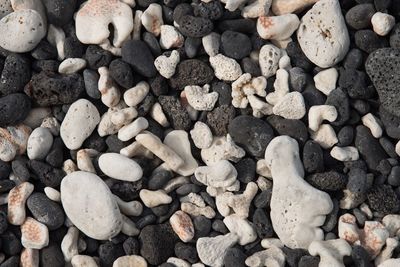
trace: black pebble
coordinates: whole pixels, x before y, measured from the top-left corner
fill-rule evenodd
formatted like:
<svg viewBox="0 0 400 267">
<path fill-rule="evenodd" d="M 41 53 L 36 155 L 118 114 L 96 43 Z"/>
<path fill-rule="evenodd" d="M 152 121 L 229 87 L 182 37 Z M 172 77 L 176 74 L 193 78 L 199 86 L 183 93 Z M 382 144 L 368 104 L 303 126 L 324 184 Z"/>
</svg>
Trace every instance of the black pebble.
<svg viewBox="0 0 400 267">
<path fill-rule="evenodd" d="M 388 46 L 388 42 L 385 38 L 378 36 L 374 31 L 367 29 L 369 30 L 360 30 L 355 33 L 355 43 L 357 47 L 367 53 L 371 53 L 376 50 L 380 48 L 382 48 Z"/>
<path fill-rule="evenodd" d="M 354 136 L 354 130 L 352 126 L 348 126 L 348 125 L 340 129 L 340 130 L 337 135 L 338 140 L 338 144 L 337 145 L 341 147 L 349 146 L 353 142 Z"/>
<path fill-rule="evenodd" d="M 244 158 L 234 165 L 238 173 L 237 178 L 239 181 L 243 183 L 247 183 L 251 182 L 255 180 L 256 170 L 256 162 L 251 158 Z"/>
<path fill-rule="evenodd" d="M 242 69 L 244 73 L 249 73 L 253 76 L 251 77 L 256 77 L 261 76 L 261 70 L 259 65 L 258 62 L 257 62 L 253 60 L 248 57 L 246 57 L 242 59 L 240 63 Z"/>
<path fill-rule="evenodd" d="M 46 247 L 40 250 L 40 266 L 47 267 L 64 267 L 65 261 L 64 262 L 64 257 L 59 245 L 55 243 L 51 243 Z"/>
<path fill-rule="evenodd" d="M 297 267 L 301 258 L 302 257 L 308 254 L 306 250 L 302 249 L 292 249 L 287 247 L 283 247 L 282 250 L 286 256 L 286 260 L 287 264 L 291 267 Z"/>
<path fill-rule="evenodd" d="M 310 71 L 313 66 L 313 65 L 310 60 L 306 57 L 298 43 L 294 42 L 290 42 L 288 45 L 286 50 L 293 66 L 302 68 L 306 71 Z"/>
<path fill-rule="evenodd" d="M 57 73 L 59 68 L 60 62 L 56 60 L 37 60 L 32 63 L 32 69 L 36 72 L 43 72 L 41 71 L 53 72 Z"/>
<path fill-rule="evenodd" d="M 125 42 L 122 48 L 122 60 L 123 60 L 131 65 L 134 71 L 145 77 L 152 77 L 156 76 L 157 72 L 154 63 L 154 57 L 151 52 L 148 46 L 145 42 L 138 40 L 130 40 Z"/>
<path fill-rule="evenodd" d="M 201 38 L 187 37 L 185 40 L 184 45 L 184 49 L 187 57 L 190 58 L 194 58 L 197 54 L 200 48 L 201 48 L 202 42 Z"/>
<path fill-rule="evenodd" d="M 346 91 L 351 98 L 362 99 L 367 99 L 371 98 L 374 92 L 373 90 L 368 90 L 367 84 L 368 78 L 365 72 L 350 68 L 341 68 L 339 78 L 338 84 L 342 89 Z"/>
<path fill-rule="evenodd" d="M 16 267 L 21 265 L 19 265 L 20 261 L 20 256 L 13 256 L 9 258 L 2 263 L 1 262 L 0 267 Z"/>
<path fill-rule="evenodd" d="M 212 21 L 210 19 L 201 17 L 197 17 L 189 15 L 185 15 L 180 18 L 179 29 L 183 35 L 190 37 L 202 37 L 208 35 L 212 31 L 214 26 Z"/>
<path fill-rule="evenodd" d="M 31 108 L 31 103 L 30 99 L 27 95 L 19 93 L 11 94 L 0 98 L 0 109 L 1 113 L 0 120 L 0 127 L 15 125 L 22 122 L 28 115 Z"/>
<path fill-rule="evenodd" d="M 298 67 L 294 67 L 289 70 L 289 79 L 290 87 L 295 91 L 302 92 L 305 88 L 306 87 L 308 78 L 307 75 L 302 68 Z"/>
<path fill-rule="evenodd" d="M 354 29 L 358 30 L 362 29 L 369 28 L 371 24 L 371 19 L 372 17 L 375 13 L 376 12 L 373 4 L 372 4 L 366 3 L 368 4 L 360 4 L 353 7 L 346 13 L 345 18 L 346 21 L 348 25 Z"/>
<path fill-rule="evenodd" d="M 7 230 L 8 226 L 7 216 L 5 212 L 0 211 L 0 235 L 1 235 Z M 0 242 L 1 244 L 1 240 Z"/>
<path fill-rule="evenodd" d="M 3 193 L 8 192 L 13 188 L 16 186 L 15 182 L 11 180 L 0 180 L 0 193 Z"/>
<path fill-rule="evenodd" d="M 190 129 L 191 125 L 191 121 L 188 113 L 184 107 L 180 103 L 179 99 L 173 96 L 160 96 L 158 99 L 161 106 L 173 128 L 177 130 L 183 130 L 187 131 Z"/>
<path fill-rule="evenodd" d="M 400 201 L 398 197 L 390 185 L 382 185 L 380 186 L 375 186 L 371 188 L 367 195 L 369 205 L 371 209 L 380 213 L 384 215 L 396 213 L 400 210 Z"/>
<path fill-rule="evenodd" d="M 27 160 L 24 158 L 19 158 L 21 159 L 17 159 L 13 160 L 11 165 L 12 167 L 13 173 L 22 181 L 27 181 L 30 179 L 30 175 L 29 170 L 27 166 Z"/>
<path fill-rule="evenodd" d="M 198 238 L 208 236 L 211 230 L 211 224 L 212 226 L 211 220 L 201 215 L 199 216 L 194 217 L 193 222 L 194 227 L 195 231 L 195 237 Z"/>
<path fill-rule="evenodd" d="M 106 66 L 108 66 L 112 59 L 112 55 L 111 52 L 107 51 L 96 45 L 89 45 L 87 49 L 85 55 L 85 59 L 87 60 L 89 68 L 96 70 L 101 67 Z"/>
<path fill-rule="evenodd" d="M 64 54 L 66 58 L 82 58 L 84 53 L 84 48 L 83 44 L 76 38 L 71 36 L 65 39 L 64 46 Z"/>
<path fill-rule="evenodd" d="M 0 180 L 7 179 L 8 179 L 8 177 L 11 171 L 11 167 L 9 163 L 7 162 L 3 162 L 5 161 L 0 160 Z"/>
<path fill-rule="evenodd" d="M 168 92 L 169 88 L 167 80 L 162 76 L 158 74 L 156 74 L 158 75 L 149 82 L 151 91 L 155 96 L 166 95 Z"/>
<path fill-rule="evenodd" d="M 226 31 L 222 33 L 221 38 L 221 49 L 222 53 L 226 56 L 234 59 L 239 60 L 249 55 L 252 49 L 251 42 L 250 38 L 246 35 L 242 33 L 238 32 L 230 31 Z"/>
<path fill-rule="evenodd" d="M 128 237 L 123 243 L 123 248 L 126 255 L 137 255 L 139 254 L 140 246 L 138 239 L 134 237 Z"/>
<path fill-rule="evenodd" d="M 254 20 L 248 19 L 225 19 L 227 20 L 223 20 L 218 23 L 218 28 L 221 32 L 228 31 L 226 30 L 241 32 L 247 34 L 254 32 L 256 24 Z"/>
<path fill-rule="evenodd" d="M 190 85 L 198 85 L 202 86 L 203 85 L 211 82 L 214 77 L 214 72 L 212 68 L 207 64 L 197 59 L 188 59 L 190 60 L 185 60 L 179 63 L 176 69 L 175 75 L 171 77 L 170 82 L 171 87 L 179 90 L 183 90 L 185 86 Z"/>
<path fill-rule="evenodd" d="M 120 59 L 114 59 L 110 64 L 109 69 L 111 77 L 115 80 L 115 82 L 124 88 L 130 88 L 134 86 L 134 76 L 131 68 L 128 63 L 127 63 Z"/>
<path fill-rule="evenodd" d="M 101 265 L 106 267 L 110 267 L 112 266 L 114 261 L 118 258 L 125 255 L 122 245 L 123 244 L 115 244 L 109 241 L 104 242 L 106 243 L 100 245 L 98 249 L 98 252 L 100 260 Z"/>
<path fill-rule="evenodd" d="M 152 33 L 146 31 L 146 32 L 143 33 L 143 40 L 147 45 L 151 51 L 154 56 L 159 56 L 161 53 L 161 48 L 157 39 Z"/>
<path fill-rule="evenodd" d="M 84 83 L 86 91 L 86 92 L 88 95 L 90 97 L 94 99 L 99 99 L 101 98 L 101 94 L 99 90 L 98 89 L 98 81 L 100 77 L 98 73 L 95 71 L 89 69 L 85 69 L 83 72 Z"/>
<path fill-rule="evenodd" d="M 341 88 L 338 88 L 330 92 L 325 103 L 327 105 L 331 105 L 335 106 L 336 110 L 337 110 L 338 116 L 337 118 L 332 124 L 336 126 L 340 126 L 344 124 L 350 117 L 350 106 L 349 99 L 347 95 Z"/>
<path fill-rule="evenodd" d="M 358 69 L 363 66 L 363 55 L 362 51 L 356 48 L 354 48 L 350 50 L 346 56 L 343 62 L 343 65 L 345 68 Z"/>
<path fill-rule="evenodd" d="M 31 160 L 30 162 L 29 160 L 28 166 L 35 175 L 39 178 L 40 182 L 44 184 L 46 186 L 52 187 L 56 187 L 60 185 L 62 179 L 65 175 L 64 171 L 60 169 L 54 168 L 50 165 L 40 161 L 35 160 Z"/>
<path fill-rule="evenodd" d="M 135 183 L 123 181 L 118 181 L 113 184 L 110 189 L 111 189 L 112 193 L 116 195 L 124 201 L 128 202 L 134 200 L 139 196 L 139 192 L 142 187 L 140 181 L 139 183 Z"/>
<path fill-rule="evenodd" d="M 253 224 L 257 233 L 258 237 L 262 239 L 271 237 L 274 235 L 274 231 L 271 220 L 269 216 L 266 212 L 265 209 L 257 208 L 254 212 L 252 219 Z"/>
<path fill-rule="evenodd" d="M 385 128 L 385 130 L 388 136 L 395 139 L 400 139 L 400 117 L 394 115 L 389 112 L 381 105 L 379 108 L 379 114 L 382 122 Z"/>
<path fill-rule="evenodd" d="M 231 122 L 235 117 L 236 112 L 234 107 L 231 105 L 223 105 L 216 108 L 212 111 L 207 114 L 207 120 L 206 122 L 212 131 L 214 135 L 219 136 L 225 136 L 228 132 L 228 127 Z"/>
<path fill-rule="evenodd" d="M 239 248 L 237 247 L 232 247 L 234 248 L 229 248 L 226 252 L 224 259 L 224 266 L 227 267 L 245 267 L 245 261 L 247 257 L 245 253 Z"/>
<path fill-rule="evenodd" d="M 345 188 L 347 183 L 347 177 L 344 175 L 338 172 L 334 171 L 328 171 L 330 172 L 325 172 L 317 173 L 307 177 L 306 180 L 309 183 L 313 186 L 323 191 L 336 191 L 341 190 Z"/>
<path fill-rule="evenodd" d="M 2 243 L 2 250 L 5 254 L 10 255 L 12 256 L 17 255 L 21 252 L 22 248 L 20 238 L 16 237 L 16 235 L 12 232 L 8 230 L 7 231 L 3 233 L 1 237 Z"/>
<path fill-rule="evenodd" d="M 47 163 L 56 168 L 60 168 L 63 166 L 64 158 L 63 153 L 64 145 L 62 139 L 59 137 L 55 137 L 52 146 L 48 154 L 45 159 Z"/>
<path fill-rule="evenodd" d="M 75 9 L 77 2 L 76 0 L 44 0 L 42 1 L 45 7 L 47 15 L 48 22 L 57 26 L 62 26 L 66 24 L 72 19 Z"/>
<path fill-rule="evenodd" d="M 35 219 L 47 226 L 49 230 L 53 230 L 57 229 L 63 225 L 64 221 L 64 214 L 63 210 L 59 204 L 49 199 L 45 194 L 41 193 L 34 193 L 27 199 L 27 206 L 29 210 L 32 214 Z"/>
<path fill-rule="evenodd" d="M 37 46 L 31 53 L 32 57 L 38 60 L 42 60 L 57 59 L 57 55 L 58 56 L 56 47 L 55 47 L 45 40 L 42 40 Z"/>
<path fill-rule="evenodd" d="M 320 172 L 324 170 L 324 162 L 323 153 L 322 149 L 319 144 L 314 141 L 310 140 L 305 143 L 303 150 L 303 164 L 306 171 L 306 172 L 311 173 Z"/>
<path fill-rule="evenodd" d="M 397 23 L 393 28 L 390 35 L 390 46 L 393 48 L 400 48 L 400 23 Z"/>
<path fill-rule="evenodd" d="M 301 258 L 299 262 L 298 267 L 317 267 L 319 266 L 320 258 L 318 257 L 307 255 L 306 255 L 302 257 Z"/>
<path fill-rule="evenodd" d="M 265 190 L 260 192 L 254 199 L 254 204 L 256 208 L 268 208 L 270 205 L 272 194 L 272 189 L 267 189 Z"/>
<path fill-rule="evenodd" d="M 393 186 L 400 186 L 400 166 L 394 166 L 391 170 L 391 171 L 388 177 L 388 183 Z"/>
<path fill-rule="evenodd" d="M 181 242 L 177 242 L 175 246 L 175 255 L 179 258 L 188 261 L 188 262 L 193 264 L 199 261 L 196 249 L 195 247 L 188 244 L 183 243 Z"/>
<path fill-rule="evenodd" d="M 375 266 L 370 262 L 370 257 L 368 252 L 363 247 L 359 245 L 354 245 L 352 251 L 351 256 L 355 265 L 355 266 L 364 267 L 371 267 Z"/>
</svg>

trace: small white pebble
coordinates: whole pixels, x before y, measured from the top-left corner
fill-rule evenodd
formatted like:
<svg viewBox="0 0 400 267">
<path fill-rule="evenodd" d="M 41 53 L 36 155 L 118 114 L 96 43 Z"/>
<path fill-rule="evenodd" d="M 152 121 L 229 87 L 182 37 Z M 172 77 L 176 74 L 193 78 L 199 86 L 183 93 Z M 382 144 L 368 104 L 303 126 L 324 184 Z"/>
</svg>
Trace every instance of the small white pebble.
<svg viewBox="0 0 400 267">
<path fill-rule="evenodd" d="M 146 207 L 151 208 L 159 206 L 159 205 L 168 204 L 172 202 L 172 199 L 165 191 L 161 190 L 154 191 L 145 189 L 141 189 L 139 194 L 140 198 Z"/>
<path fill-rule="evenodd" d="M 323 70 L 318 73 L 314 76 L 315 87 L 320 91 L 326 95 L 329 95 L 332 90 L 336 89 L 336 85 L 338 77 L 338 72 L 335 68 L 331 68 L 329 69 Z"/>
<path fill-rule="evenodd" d="M 239 63 L 233 59 L 220 54 L 217 55 L 209 58 L 210 63 L 213 69 L 214 69 L 215 75 L 218 79 L 225 81 L 233 81 L 237 79 L 242 75 L 242 71 Z"/>
<path fill-rule="evenodd" d="M 188 102 L 190 106 L 192 106 L 195 110 L 202 111 L 211 111 L 216 103 L 218 99 L 218 93 L 216 92 L 209 92 L 210 86 L 207 84 L 202 87 L 194 85 L 195 86 L 186 86 L 184 89 L 185 95 Z"/>
<path fill-rule="evenodd" d="M 380 12 L 376 12 L 372 17 L 371 19 L 371 23 L 373 27 L 374 32 L 379 35 L 382 36 L 386 36 L 391 30 L 394 27 L 395 23 L 395 18 L 391 15 L 384 13 Z"/>
<path fill-rule="evenodd" d="M 162 24 L 163 26 L 162 8 L 161 5 L 155 3 L 151 3 L 143 13 L 141 16 L 141 20 L 142 24 L 146 30 L 147 31 L 153 33 L 156 37 L 160 35 L 161 29 Z"/>
<path fill-rule="evenodd" d="M 59 66 L 59 70 L 58 68 L 59 73 L 64 74 L 71 74 L 79 71 L 86 67 L 86 60 L 85 60 L 81 58 L 66 58 Z"/>
<path fill-rule="evenodd" d="M 213 140 L 213 136 L 211 131 L 207 124 L 204 123 L 200 121 L 197 121 L 194 126 L 194 127 L 190 132 L 191 137 L 196 147 L 200 149 L 208 148 L 210 147 Z"/>
<path fill-rule="evenodd" d="M 359 159 L 359 154 L 357 148 L 352 146 L 342 147 L 334 146 L 336 147 L 333 147 L 330 153 L 331 156 L 336 159 L 340 161 L 354 161 Z"/>
<path fill-rule="evenodd" d="M 380 127 L 380 122 L 375 116 L 370 113 L 368 113 L 362 117 L 362 121 L 363 125 L 369 128 L 372 134 L 375 138 L 379 138 L 382 136 L 383 132 L 381 125 Z"/>
<path fill-rule="evenodd" d="M 169 25 L 163 25 L 161 27 L 161 31 L 160 40 L 159 42 L 162 49 L 165 49 L 178 48 L 182 46 L 184 42 L 184 38 L 182 34 L 173 26 Z"/>
<path fill-rule="evenodd" d="M 317 131 L 323 120 L 328 120 L 326 121 L 332 122 L 336 120 L 338 115 L 335 107 L 330 105 L 315 105 L 317 106 L 313 106 L 309 109 L 308 120 L 309 124 L 309 128 L 313 131 Z"/>
<path fill-rule="evenodd" d="M 152 108 L 150 111 L 150 116 L 163 127 L 168 127 L 169 125 L 168 119 L 162 109 L 161 105 L 157 102 L 152 106 Z"/>
<path fill-rule="evenodd" d="M 61 195 L 59 191 L 51 187 L 45 187 L 44 190 L 45 193 L 48 198 L 56 202 L 60 202 L 61 200 Z"/>
<path fill-rule="evenodd" d="M 334 145 L 338 142 L 338 140 L 335 132 L 331 125 L 327 124 L 322 124 L 317 131 L 311 133 L 310 135 L 311 139 L 315 141 L 325 149 L 331 148 Z"/>
<path fill-rule="evenodd" d="M 219 53 L 220 43 L 220 34 L 213 32 L 211 32 L 211 33 L 203 37 L 202 38 L 202 42 L 204 49 L 209 56 L 211 57 L 215 56 Z"/>
<path fill-rule="evenodd" d="M 148 128 L 149 124 L 147 120 L 143 117 L 140 117 L 131 123 L 127 125 L 122 127 L 118 132 L 118 138 L 122 141 L 127 141 L 131 139 L 137 135 L 144 130 Z"/>
<path fill-rule="evenodd" d="M 147 82 L 142 81 L 132 88 L 125 91 L 123 98 L 125 102 L 128 106 L 133 107 L 139 104 L 147 95 L 149 93 L 150 87 Z"/>
</svg>

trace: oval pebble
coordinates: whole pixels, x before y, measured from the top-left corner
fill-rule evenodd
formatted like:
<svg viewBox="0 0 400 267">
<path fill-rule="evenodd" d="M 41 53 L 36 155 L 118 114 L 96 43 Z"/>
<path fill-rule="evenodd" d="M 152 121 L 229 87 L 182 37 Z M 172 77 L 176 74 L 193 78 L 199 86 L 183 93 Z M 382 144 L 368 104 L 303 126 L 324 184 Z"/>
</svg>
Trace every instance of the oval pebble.
<svg viewBox="0 0 400 267">
<path fill-rule="evenodd" d="M 46 34 L 45 24 L 43 19 L 39 13 L 33 10 L 29 9 L 24 9 L 13 12 L 4 17 L 0 21 L 0 36 L 3 36 L 0 40 L 0 46 L 5 49 L 9 51 L 18 53 L 22 53 L 30 51 L 35 48 L 40 41 Z"/>
<path fill-rule="evenodd" d="M 87 172 L 77 171 L 68 175 L 62 180 L 61 187 L 61 200 L 65 213 L 75 226 L 86 235 L 94 239 L 101 240 L 107 240 L 117 235 L 120 231 L 122 227 L 122 217 L 116 201 L 108 186 L 96 175 Z"/>
<path fill-rule="evenodd" d="M 41 193 L 34 193 L 28 198 L 27 202 L 27 206 L 29 210 L 32 214 L 35 219 L 47 226 L 49 230 L 54 230 L 59 228 L 63 225 L 65 217 L 62 209 L 60 205 L 55 202 L 50 200 L 45 194 Z"/>
<path fill-rule="evenodd" d="M 47 128 L 39 127 L 32 131 L 32 132 L 30 136 L 29 137 L 27 145 L 27 154 L 30 160 L 31 159 L 44 159 L 47 155 L 51 148 L 53 143 L 53 137 L 49 129 Z"/>
<path fill-rule="evenodd" d="M 99 157 L 98 163 L 100 169 L 108 176 L 120 180 L 133 182 L 137 181 L 142 178 L 143 172 L 142 167 L 133 160 L 120 154 L 116 153 L 105 153 Z"/>
<path fill-rule="evenodd" d="M 0 127 L 3 127 L 17 124 L 23 121 L 28 115 L 31 108 L 31 103 L 29 97 L 24 94 L 16 93 L 18 94 L 11 94 L 0 98 L 0 108 L 1 112 L 0 121 Z"/>
</svg>

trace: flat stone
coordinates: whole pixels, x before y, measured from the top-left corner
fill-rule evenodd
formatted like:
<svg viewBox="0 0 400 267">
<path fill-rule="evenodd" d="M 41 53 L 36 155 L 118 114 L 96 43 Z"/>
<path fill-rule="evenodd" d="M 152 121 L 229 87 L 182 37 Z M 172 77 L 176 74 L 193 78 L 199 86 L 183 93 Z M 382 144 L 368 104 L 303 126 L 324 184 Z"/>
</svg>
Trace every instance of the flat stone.
<svg viewBox="0 0 400 267">
<path fill-rule="evenodd" d="M 116 153 L 105 153 L 100 156 L 98 160 L 99 168 L 108 176 L 119 180 L 133 182 L 137 181 L 141 179 L 143 175 L 143 171 L 139 164 L 133 160 L 120 154 Z"/>
</svg>

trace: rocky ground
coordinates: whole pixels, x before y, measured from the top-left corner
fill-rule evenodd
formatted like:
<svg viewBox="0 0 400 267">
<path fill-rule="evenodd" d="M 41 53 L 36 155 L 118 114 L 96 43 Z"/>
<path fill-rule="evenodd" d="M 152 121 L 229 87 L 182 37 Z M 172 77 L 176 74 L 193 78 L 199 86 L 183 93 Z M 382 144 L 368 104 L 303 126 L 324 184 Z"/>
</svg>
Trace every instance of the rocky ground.
<svg viewBox="0 0 400 267">
<path fill-rule="evenodd" d="M 399 267 L 400 261 L 400 0 L 87 0 L 0 0 L 0 267 L 63 267 L 142 267 L 149 266 L 172 267 L 317 267 Z"/>
</svg>

